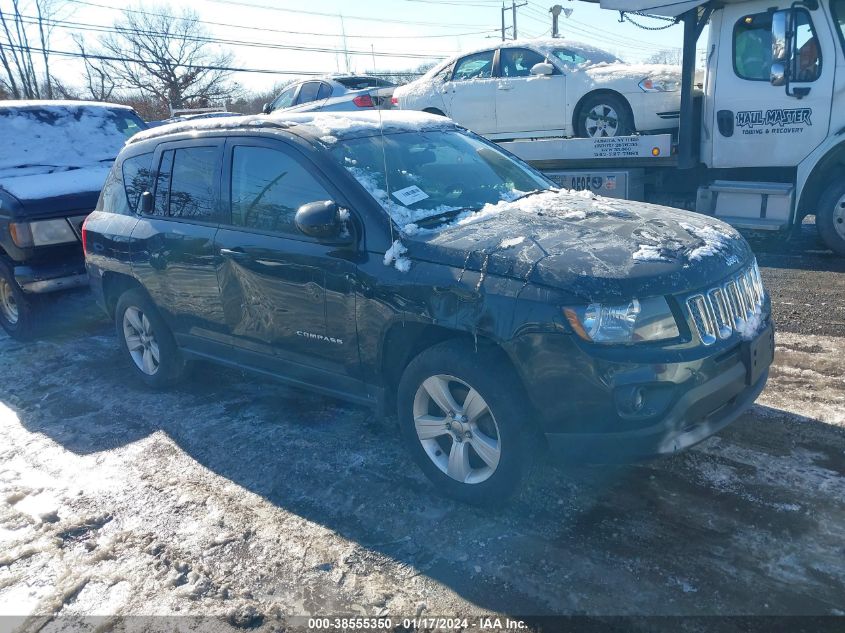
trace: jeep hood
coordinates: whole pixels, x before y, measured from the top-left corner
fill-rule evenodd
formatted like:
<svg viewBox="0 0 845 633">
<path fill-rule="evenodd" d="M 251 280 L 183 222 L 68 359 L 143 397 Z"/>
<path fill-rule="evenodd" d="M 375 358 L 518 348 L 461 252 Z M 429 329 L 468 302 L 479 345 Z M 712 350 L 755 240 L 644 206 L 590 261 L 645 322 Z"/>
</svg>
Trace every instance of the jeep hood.
<svg viewBox="0 0 845 633">
<path fill-rule="evenodd" d="M 405 240 L 409 257 L 448 265 L 459 270 L 483 271 L 487 275 L 498 275 L 558 289 L 571 295 L 573 300 L 602 301 L 680 293 L 706 287 L 749 264 L 753 256 L 746 241 L 729 225 L 706 216 L 655 205 L 597 197 L 585 192 L 578 193 L 549 191 L 529 196 L 517 201 L 488 205 L 476 213 L 468 214 L 435 231 L 422 231 Z"/>
</svg>

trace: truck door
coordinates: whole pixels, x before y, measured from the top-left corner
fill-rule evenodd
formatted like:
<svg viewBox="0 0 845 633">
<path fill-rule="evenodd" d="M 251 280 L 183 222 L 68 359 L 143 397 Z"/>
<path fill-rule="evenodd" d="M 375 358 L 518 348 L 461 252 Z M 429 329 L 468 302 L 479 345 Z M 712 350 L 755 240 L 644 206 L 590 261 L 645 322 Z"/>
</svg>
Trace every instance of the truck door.
<svg viewBox="0 0 845 633">
<path fill-rule="evenodd" d="M 772 54 L 772 1 L 727 4 L 723 10 L 719 41 L 720 58 L 715 83 L 714 106 L 707 111 L 713 118 L 709 123 L 712 133 L 712 167 L 719 168 L 795 166 L 827 138 L 829 130 L 836 52 L 830 21 L 822 8 L 813 11 L 801 6 L 795 8 L 795 53 L 791 82 L 786 86 L 774 86 L 771 82 Z M 789 9 L 792 3 L 781 3 L 776 9 Z"/>
</svg>

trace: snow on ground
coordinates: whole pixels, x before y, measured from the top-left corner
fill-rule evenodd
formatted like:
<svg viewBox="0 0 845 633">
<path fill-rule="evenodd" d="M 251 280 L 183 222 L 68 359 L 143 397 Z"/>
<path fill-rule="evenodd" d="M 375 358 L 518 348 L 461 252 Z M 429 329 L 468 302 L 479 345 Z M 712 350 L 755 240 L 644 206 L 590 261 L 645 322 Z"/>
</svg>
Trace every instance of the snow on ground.
<svg viewBox="0 0 845 633">
<path fill-rule="evenodd" d="M 683 455 L 628 467 L 565 468 L 544 462 L 519 499 L 491 510 L 472 508 L 438 497 L 402 450 L 394 426 L 376 420 L 369 411 L 235 371 L 200 365 L 194 377 L 172 391 L 153 393 L 136 384 L 118 353 L 113 331 L 84 294 L 67 297 L 60 311 L 65 332 L 25 346 L 0 336 L 0 612 L 49 618 L 29 621 L 29 629 L 55 630 L 64 616 L 84 614 L 204 615 L 216 618 L 220 629 L 255 626 L 280 628 L 302 614 L 472 615 L 481 613 L 678 614 L 829 614 L 845 611 L 845 338 L 781 334 L 769 385 L 754 408 L 726 430 Z"/>
</svg>

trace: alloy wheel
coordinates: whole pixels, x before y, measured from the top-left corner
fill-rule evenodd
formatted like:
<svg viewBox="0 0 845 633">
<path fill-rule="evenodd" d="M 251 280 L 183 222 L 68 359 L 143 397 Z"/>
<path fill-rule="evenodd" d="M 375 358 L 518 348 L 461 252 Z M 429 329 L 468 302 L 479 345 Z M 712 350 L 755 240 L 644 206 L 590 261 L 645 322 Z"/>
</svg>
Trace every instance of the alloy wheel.
<svg viewBox="0 0 845 633">
<path fill-rule="evenodd" d="M 599 104 L 594 107 L 588 112 L 585 123 L 585 127 L 587 134 L 590 138 L 607 137 L 612 137 L 617 134 L 619 126 L 619 118 L 617 112 L 613 107 L 603 104 Z"/>
<path fill-rule="evenodd" d="M 19 310 L 12 286 L 7 279 L 0 277 L 0 311 L 5 319 L 10 325 L 14 325 L 18 322 L 19 316 Z"/>
<path fill-rule="evenodd" d="M 137 367 L 146 374 L 152 376 L 158 371 L 160 364 L 160 349 L 149 319 L 139 308 L 131 306 L 125 310 L 123 318 L 123 332 L 128 351 Z"/>
<path fill-rule="evenodd" d="M 441 374 L 429 377 L 418 387 L 413 404 L 413 415 L 416 433 L 425 452 L 438 469 L 453 479 L 462 483 L 477 484 L 487 480 L 494 474 L 501 458 L 501 438 L 495 418 L 483 397 L 467 383 L 455 377 Z"/>
</svg>

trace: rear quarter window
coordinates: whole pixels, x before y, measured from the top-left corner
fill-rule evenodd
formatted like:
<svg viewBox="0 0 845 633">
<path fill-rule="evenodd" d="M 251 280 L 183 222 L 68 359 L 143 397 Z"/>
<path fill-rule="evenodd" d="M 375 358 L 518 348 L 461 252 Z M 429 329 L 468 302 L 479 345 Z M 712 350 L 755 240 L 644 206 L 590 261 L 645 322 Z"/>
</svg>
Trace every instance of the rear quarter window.
<svg viewBox="0 0 845 633">
<path fill-rule="evenodd" d="M 152 152 L 130 157 L 123 161 L 122 170 L 123 181 L 127 206 L 127 211 L 135 212 L 139 209 L 140 197 L 144 191 L 150 191 L 151 187 L 151 172 Z"/>
</svg>

